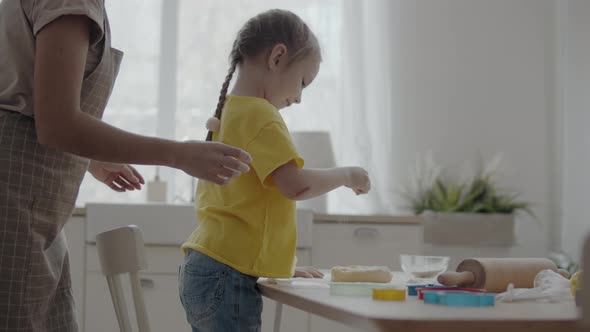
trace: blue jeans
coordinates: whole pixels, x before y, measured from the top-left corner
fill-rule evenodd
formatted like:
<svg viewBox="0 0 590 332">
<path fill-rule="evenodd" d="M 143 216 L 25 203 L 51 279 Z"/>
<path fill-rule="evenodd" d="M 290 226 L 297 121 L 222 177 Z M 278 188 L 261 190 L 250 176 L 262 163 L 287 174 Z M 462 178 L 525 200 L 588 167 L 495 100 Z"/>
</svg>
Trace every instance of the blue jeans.
<svg viewBox="0 0 590 332">
<path fill-rule="evenodd" d="M 211 331 L 261 331 L 262 298 L 257 283 L 258 277 L 246 275 L 199 252 L 189 249 L 179 272 L 179 293 L 181 302 L 185 310 L 187 319 L 192 328 L 192 332 Z"/>
</svg>

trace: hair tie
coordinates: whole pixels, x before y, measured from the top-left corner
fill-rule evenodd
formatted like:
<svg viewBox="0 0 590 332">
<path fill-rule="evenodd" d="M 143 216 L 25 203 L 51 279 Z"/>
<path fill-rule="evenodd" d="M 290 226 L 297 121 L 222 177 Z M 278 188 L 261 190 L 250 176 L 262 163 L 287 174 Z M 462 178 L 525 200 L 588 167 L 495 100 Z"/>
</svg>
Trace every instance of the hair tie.
<svg viewBox="0 0 590 332">
<path fill-rule="evenodd" d="M 206 129 L 207 129 L 212 132 L 217 132 L 220 130 L 220 126 L 221 124 L 219 119 L 215 117 L 212 117 L 208 119 L 206 123 Z"/>
</svg>

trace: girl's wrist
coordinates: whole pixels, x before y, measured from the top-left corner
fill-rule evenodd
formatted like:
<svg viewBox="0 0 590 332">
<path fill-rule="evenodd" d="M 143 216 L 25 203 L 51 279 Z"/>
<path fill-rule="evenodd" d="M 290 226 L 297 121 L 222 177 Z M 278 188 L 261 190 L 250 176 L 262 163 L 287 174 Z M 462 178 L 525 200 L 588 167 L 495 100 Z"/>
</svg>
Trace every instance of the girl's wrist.
<svg viewBox="0 0 590 332">
<path fill-rule="evenodd" d="M 340 169 L 339 167 L 341 181 L 343 186 L 350 186 L 351 180 L 350 171 L 350 167 L 341 167 Z"/>
</svg>

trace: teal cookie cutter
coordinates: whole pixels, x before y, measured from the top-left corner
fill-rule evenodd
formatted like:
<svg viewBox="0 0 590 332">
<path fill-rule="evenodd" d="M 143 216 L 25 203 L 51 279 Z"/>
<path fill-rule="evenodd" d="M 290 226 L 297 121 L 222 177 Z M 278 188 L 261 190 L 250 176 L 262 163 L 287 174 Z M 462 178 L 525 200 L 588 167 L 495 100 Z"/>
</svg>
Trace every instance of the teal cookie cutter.
<svg viewBox="0 0 590 332">
<path fill-rule="evenodd" d="M 490 307 L 495 305 L 495 294 L 491 293 L 477 293 L 457 291 L 430 291 L 424 290 L 424 302 L 428 304 L 434 304 L 453 307 Z"/>
</svg>

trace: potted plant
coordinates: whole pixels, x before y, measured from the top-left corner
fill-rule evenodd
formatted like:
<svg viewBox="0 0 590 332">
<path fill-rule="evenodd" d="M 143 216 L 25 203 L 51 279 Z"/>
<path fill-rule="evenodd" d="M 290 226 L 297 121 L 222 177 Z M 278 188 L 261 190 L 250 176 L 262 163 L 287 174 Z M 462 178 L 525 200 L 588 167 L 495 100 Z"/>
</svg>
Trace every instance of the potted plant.
<svg viewBox="0 0 590 332">
<path fill-rule="evenodd" d="M 455 246 L 492 246 L 508 247 L 514 245 L 514 224 L 515 214 L 520 211 L 524 211 L 532 215 L 529 203 L 519 200 L 517 193 L 509 192 L 498 187 L 495 181 L 496 170 L 501 160 L 499 155 L 486 165 L 481 161 L 473 173 L 465 167 L 462 173 L 462 177 L 453 176 L 447 171 L 437 166 L 431 156 L 427 155 L 423 162 L 419 162 L 410 187 L 406 189 L 403 195 L 409 204 L 409 208 L 415 213 L 423 217 L 424 229 L 424 244 Z"/>
</svg>

